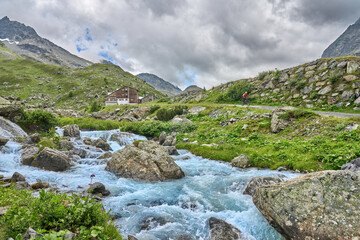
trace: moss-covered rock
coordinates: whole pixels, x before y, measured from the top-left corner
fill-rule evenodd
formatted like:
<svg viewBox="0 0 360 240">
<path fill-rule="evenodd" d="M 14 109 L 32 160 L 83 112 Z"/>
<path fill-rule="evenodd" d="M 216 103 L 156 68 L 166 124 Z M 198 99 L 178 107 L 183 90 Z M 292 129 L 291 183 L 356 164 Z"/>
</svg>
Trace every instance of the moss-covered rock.
<svg viewBox="0 0 360 240">
<path fill-rule="evenodd" d="M 254 203 L 260 211 L 273 227 L 287 238 L 294 239 L 355 239 L 360 238 L 360 172 L 344 171 L 324 171 L 305 175 L 289 181 L 258 188 L 253 198 Z"/>
</svg>

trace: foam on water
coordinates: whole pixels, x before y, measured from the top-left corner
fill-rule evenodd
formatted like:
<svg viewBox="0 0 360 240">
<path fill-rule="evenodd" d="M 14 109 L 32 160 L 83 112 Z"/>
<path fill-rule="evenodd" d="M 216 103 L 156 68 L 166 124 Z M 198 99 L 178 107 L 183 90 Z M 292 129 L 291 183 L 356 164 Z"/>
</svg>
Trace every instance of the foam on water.
<svg viewBox="0 0 360 240">
<path fill-rule="evenodd" d="M 109 159 L 100 160 L 96 158 L 100 156 L 106 152 L 85 145 L 81 140 L 73 139 L 75 147 L 85 149 L 87 157 L 76 163 L 68 172 L 51 172 L 32 167 L 20 165 L 20 158 L 21 151 L 19 143 L 9 142 L 4 146 L 0 155 L 0 174 L 11 176 L 16 170 L 24 175 L 30 183 L 34 182 L 38 179 L 49 183 L 63 190 L 83 191 L 90 182 L 90 174 L 96 174 L 95 180 L 103 183 L 111 191 L 111 195 L 103 200 L 104 207 L 112 213 L 116 218 L 115 222 L 124 236 L 130 234 L 140 239 L 173 239 L 182 234 L 189 234 L 199 239 L 207 239 L 209 231 L 207 221 L 210 217 L 221 218 L 237 227 L 250 239 L 283 239 L 280 235 L 269 225 L 253 204 L 251 196 L 241 194 L 249 181 L 255 176 L 277 176 L 278 172 L 267 170 L 258 170 L 254 169 L 244 170 L 231 167 L 228 163 L 208 160 L 194 155 L 186 151 L 180 150 L 180 155 L 174 157 L 177 163 L 187 175 L 182 179 L 165 182 L 151 183 L 145 183 L 116 177 L 112 174 L 104 170 L 106 163 Z M 128 144 L 136 140 L 145 139 L 144 137 L 112 130 L 106 131 L 81 132 L 81 138 L 88 137 L 95 139 L 99 137 L 107 139 L 114 151 L 122 148 L 124 143 Z M 284 172 L 280 173 L 289 178 L 295 177 L 295 174 Z"/>
</svg>

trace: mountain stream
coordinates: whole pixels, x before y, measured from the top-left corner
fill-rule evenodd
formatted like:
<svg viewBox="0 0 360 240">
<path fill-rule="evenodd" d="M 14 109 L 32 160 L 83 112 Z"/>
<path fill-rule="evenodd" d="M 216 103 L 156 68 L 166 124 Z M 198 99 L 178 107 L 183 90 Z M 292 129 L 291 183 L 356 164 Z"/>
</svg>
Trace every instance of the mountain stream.
<svg viewBox="0 0 360 240">
<path fill-rule="evenodd" d="M 183 150 L 179 150 L 180 156 L 174 156 L 177 164 L 182 168 L 186 176 L 182 179 L 164 182 L 146 183 L 117 177 L 111 173 L 104 170 L 106 163 L 109 159 L 96 159 L 105 153 L 100 150 L 86 145 L 80 140 L 73 139 L 75 147 L 85 149 L 86 157 L 76 162 L 70 171 L 62 172 L 55 172 L 47 171 L 21 164 L 21 147 L 19 143 L 9 141 L 2 149 L 0 153 L 0 174 L 9 177 L 16 171 L 24 175 L 29 183 L 33 183 L 39 180 L 47 182 L 63 191 L 69 191 L 80 192 L 85 190 L 90 182 L 90 175 L 95 174 L 94 182 L 102 182 L 112 194 L 102 200 L 105 210 L 110 210 L 125 240 L 126 235 L 131 234 L 140 240 L 171 239 L 175 240 L 181 235 L 192 236 L 196 239 L 207 239 L 209 232 L 207 221 L 210 217 L 220 218 L 240 229 L 248 239 L 271 240 L 283 239 L 267 222 L 253 204 L 251 196 L 242 194 L 246 186 L 253 177 L 262 176 L 277 176 L 279 172 L 269 170 L 241 169 L 235 168 L 227 163 L 205 159 Z M 137 140 L 145 139 L 144 137 L 129 133 L 120 133 L 118 129 L 108 131 L 81 131 L 81 138 L 88 137 L 95 139 L 102 137 L 106 139 L 114 152 Z M 111 136 L 116 133 L 121 135 L 118 141 L 111 141 Z M 280 172 L 288 178 L 292 178 L 297 175 L 289 172 Z M 60 128 L 57 133 L 62 134 Z"/>
</svg>

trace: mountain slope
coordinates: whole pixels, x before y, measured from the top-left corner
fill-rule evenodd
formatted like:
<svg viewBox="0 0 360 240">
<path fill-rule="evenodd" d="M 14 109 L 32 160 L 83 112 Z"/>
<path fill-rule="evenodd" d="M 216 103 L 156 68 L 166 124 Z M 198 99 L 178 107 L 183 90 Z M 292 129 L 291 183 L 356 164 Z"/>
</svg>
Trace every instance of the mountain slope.
<svg viewBox="0 0 360 240">
<path fill-rule="evenodd" d="M 102 64 L 96 64 L 83 68 L 76 68 L 62 67 L 44 64 L 31 60 L 22 58 L 13 53 L 4 46 L 0 47 L 0 96 L 4 97 L 11 100 L 16 99 L 30 105 L 41 107 L 55 107 L 80 109 L 90 105 L 93 101 L 103 104 L 108 93 L 112 92 L 121 87 L 126 85 L 138 89 L 140 97 L 150 93 L 159 97 L 164 97 L 161 93 L 144 81 L 114 65 Z"/>
<path fill-rule="evenodd" d="M 34 29 L 21 23 L 14 21 L 10 21 L 8 17 L 5 17 L 0 20 L 0 40 L 11 50 L 21 56 L 25 58 L 34 60 L 42 63 L 70 67 L 84 67 L 88 66 L 92 64 L 91 62 L 74 55 L 62 48 L 56 45 L 50 41 L 39 36 Z"/>
<path fill-rule="evenodd" d="M 277 71 L 264 72 L 253 78 L 239 80 L 223 84 L 207 91 L 203 95 L 197 94 L 190 97 L 181 95 L 175 100 L 179 102 L 191 102 L 195 101 L 225 103 L 241 103 L 243 91 L 248 91 L 251 100 L 251 104 L 272 105 L 286 105 L 310 108 L 325 108 L 334 110 L 339 109 L 350 108 L 359 109 L 360 105 L 360 57 L 352 57 L 330 58 L 319 59 L 299 66 Z M 249 87 L 254 90 L 249 91 Z"/>
<path fill-rule="evenodd" d="M 322 57 L 325 58 L 331 57 L 352 56 L 360 56 L 360 17 L 359 20 L 354 24 L 349 26 L 343 34 L 338 38 L 323 52 Z"/>
<path fill-rule="evenodd" d="M 166 93 L 170 93 L 174 95 L 180 94 L 182 92 L 181 89 L 168 82 L 161 78 L 153 74 L 146 73 L 142 73 L 137 75 L 140 79 L 142 79 L 158 90 L 166 94 Z"/>
</svg>

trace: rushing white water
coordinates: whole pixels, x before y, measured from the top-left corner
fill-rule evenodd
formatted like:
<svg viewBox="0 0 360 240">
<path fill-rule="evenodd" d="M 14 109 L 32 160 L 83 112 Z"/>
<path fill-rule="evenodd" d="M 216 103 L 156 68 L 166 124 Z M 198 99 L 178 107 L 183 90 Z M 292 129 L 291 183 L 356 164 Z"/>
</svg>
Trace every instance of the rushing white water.
<svg viewBox="0 0 360 240">
<path fill-rule="evenodd" d="M 2 149 L 0 156 L 0 174 L 11 176 L 16 170 L 24 175 L 30 183 L 35 182 L 37 179 L 48 182 L 62 190 L 81 191 L 87 188 L 90 181 L 90 175 L 95 174 L 94 181 L 101 182 L 111 191 L 111 195 L 103 200 L 104 207 L 112 213 L 116 218 L 115 222 L 124 236 L 131 234 L 141 240 L 164 239 L 176 239 L 179 235 L 186 234 L 192 235 L 197 239 L 207 239 L 209 231 L 207 221 L 211 216 L 223 219 L 237 227 L 250 239 L 283 239 L 280 235 L 270 226 L 255 207 L 250 196 L 242 194 L 247 184 L 255 176 L 275 176 L 280 173 L 273 171 L 249 169 L 245 170 L 233 168 L 227 163 L 209 160 L 193 155 L 189 152 L 180 150 L 180 155 L 175 157 L 176 162 L 186 174 L 185 178 L 168 182 L 146 183 L 116 177 L 111 173 L 104 170 L 106 163 L 109 159 L 96 159 L 105 153 L 100 150 L 84 145 L 81 140 L 74 140 L 75 147 L 85 149 L 87 153 L 87 157 L 77 162 L 68 172 L 56 172 L 46 171 L 32 167 L 20 165 L 20 145 L 10 141 Z M 117 130 L 105 131 L 81 132 L 81 138 L 87 137 L 94 138 L 103 137 L 109 142 L 113 152 L 122 148 L 121 143 L 130 143 L 136 140 L 146 138 L 128 133 L 121 133 Z M 291 178 L 297 175 L 287 172 L 281 174 Z M 119 141 L 111 141 L 114 134 L 121 138 Z"/>
</svg>

